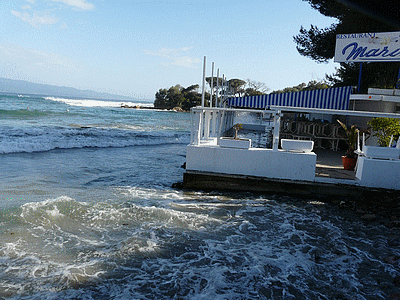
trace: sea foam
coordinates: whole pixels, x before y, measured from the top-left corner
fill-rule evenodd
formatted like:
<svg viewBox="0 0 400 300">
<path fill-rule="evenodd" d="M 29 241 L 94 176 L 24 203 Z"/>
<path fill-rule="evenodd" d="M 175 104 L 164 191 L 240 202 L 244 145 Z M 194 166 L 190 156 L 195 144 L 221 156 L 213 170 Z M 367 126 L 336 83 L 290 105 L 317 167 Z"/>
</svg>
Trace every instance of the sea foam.
<svg viewBox="0 0 400 300">
<path fill-rule="evenodd" d="M 72 99 L 53 97 L 45 97 L 44 99 L 58 102 L 62 102 L 66 104 L 71 106 L 88 107 L 109 107 L 120 108 L 124 106 L 133 107 L 139 106 L 142 107 L 153 107 L 153 103 L 143 102 L 135 102 L 111 101 L 103 100 L 81 99 Z"/>
</svg>

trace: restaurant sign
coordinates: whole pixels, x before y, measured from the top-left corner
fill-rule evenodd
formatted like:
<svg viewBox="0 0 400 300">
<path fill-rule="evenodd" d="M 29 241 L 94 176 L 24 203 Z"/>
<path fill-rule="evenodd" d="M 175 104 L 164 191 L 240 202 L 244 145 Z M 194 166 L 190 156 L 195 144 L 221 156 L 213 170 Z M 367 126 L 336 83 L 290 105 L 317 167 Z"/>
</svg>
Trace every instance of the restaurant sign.
<svg viewBox="0 0 400 300">
<path fill-rule="evenodd" d="M 334 62 L 391 62 L 400 61 L 400 32 L 385 32 L 383 33 L 368 33 L 346 34 L 340 34 L 336 35 L 336 40 L 335 55 Z"/>
</svg>

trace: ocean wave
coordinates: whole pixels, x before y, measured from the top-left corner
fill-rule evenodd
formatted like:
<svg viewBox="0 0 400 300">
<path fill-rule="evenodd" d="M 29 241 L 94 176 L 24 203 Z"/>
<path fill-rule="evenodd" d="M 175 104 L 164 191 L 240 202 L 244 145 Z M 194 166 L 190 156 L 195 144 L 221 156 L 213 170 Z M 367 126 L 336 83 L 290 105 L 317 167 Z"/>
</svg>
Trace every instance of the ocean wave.
<svg viewBox="0 0 400 300">
<path fill-rule="evenodd" d="M 228 199 L 222 195 L 201 196 L 201 201 L 192 196 L 186 197 L 182 191 L 177 198 L 174 191 L 163 191 L 158 196 L 156 190 L 128 190 L 132 197 L 129 201 L 82 203 L 65 196 L 36 203 L 26 203 L 13 213 L 12 224 L 8 224 L 8 229 L 0 232 L 0 263 L 3 279 L 0 283 L 0 298 L 18 294 L 20 299 L 64 299 L 90 298 L 125 299 L 386 299 L 393 289 L 392 279 L 397 273 L 397 266 L 383 262 L 384 255 L 398 255 L 398 249 L 389 249 L 384 240 L 385 229 L 377 226 L 370 237 L 362 233 L 372 231 L 357 222 L 347 221 L 328 210 L 324 212 L 313 212 L 309 208 L 280 202 L 262 198 Z M 149 191 L 155 201 L 163 195 L 173 201 L 170 206 L 157 206 L 144 199 L 139 199 Z M 324 217 L 325 213 L 330 216 L 329 221 Z"/>
<path fill-rule="evenodd" d="M 62 102 L 66 104 L 71 106 L 88 107 L 98 107 L 115 108 L 119 108 L 124 106 L 133 107 L 139 106 L 144 107 L 153 107 L 153 103 L 143 102 L 137 102 L 115 101 L 104 100 L 82 99 L 73 99 L 53 97 L 46 97 L 43 99 L 58 102 Z"/>
<path fill-rule="evenodd" d="M 0 135 L 1 139 L 0 148 L 0 154 L 19 153 L 27 152 L 27 153 L 48 151 L 56 149 L 97 148 L 116 148 L 134 146 L 152 146 L 168 144 L 184 144 L 189 142 L 189 134 L 185 132 L 179 132 L 153 131 L 149 132 L 145 131 L 132 131 L 125 128 L 119 129 L 115 128 L 83 127 L 32 127 L 22 128 L 0 127 Z"/>
<path fill-rule="evenodd" d="M 44 117 L 53 113 L 44 111 L 36 110 L 22 109 L 14 110 L 4 110 L 0 109 L 0 115 L 2 119 L 8 118 L 13 119 L 22 119 L 22 120 L 26 119 L 30 119 L 40 117 Z"/>
<path fill-rule="evenodd" d="M 40 202 L 28 203 L 21 206 L 18 211 L 13 211 L 12 216 L 8 215 L 8 220 L 12 219 L 17 224 L 0 233 L 0 266 L 2 270 L 0 278 L 9 278 L 9 280 L 0 280 L 0 298 L 8 295 L 17 294 L 32 298 L 33 292 L 36 299 L 50 299 L 52 293 L 57 294 L 57 299 L 70 299 L 71 295 L 77 295 L 71 289 L 100 284 L 118 268 L 117 273 L 140 268 L 126 263 L 130 260 L 144 261 L 161 254 L 165 251 L 164 244 L 169 235 L 168 230 L 178 231 L 202 228 L 206 224 L 214 222 L 213 218 L 192 213 L 183 213 L 168 209 L 151 206 L 142 206 L 130 203 L 119 204 L 103 203 L 89 203 L 79 202 L 67 196 Z M 42 288 L 43 286 L 51 287 L 51 291 Z"/>
</svg>

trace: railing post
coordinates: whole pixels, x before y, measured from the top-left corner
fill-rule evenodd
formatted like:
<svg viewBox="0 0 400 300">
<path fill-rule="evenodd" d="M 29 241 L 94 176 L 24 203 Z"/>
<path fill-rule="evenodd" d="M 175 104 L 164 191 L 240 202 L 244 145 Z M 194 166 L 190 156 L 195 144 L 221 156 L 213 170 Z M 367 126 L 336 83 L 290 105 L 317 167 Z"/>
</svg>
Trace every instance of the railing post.
<svg viewBox="0 0 400 300">
<path fill-rule="evenodd" d="M 195 136 L 195 132 L 194 119 L 195 113 L 192 108 L 191 110 L 190 108 L 190 119 L 191 123 L 190 132 L 190 144 L 192 145 L 194 144 Z"/>
<path fill-rule="evenodd" d="M 274 122 L 273 141 L 273 151 L 278 151 L 279 141 L 280 126 L 281 116 L 281 111 L 279 110 L 275 112 L 274 117 Z"/>
<path fill-rule="evenodd" d="M 205 114 L 204 123 L 204 138 L 206 141 L 209 137 L 210 129 L 210 111 L 205 111 L 204 116 Z"/>
<path fill-rule="evenodd" d="M 199 145 L 200 143 L 201 138 L 202 134 L 202 111 L 193 111 L 194 113 L 192 129 L 193 135 L 193 144 L 195 145 Z"/>
<path fill-rule="evenodd" d="M 216 137 L 217 135 L 217 121 L 218 111 L 216 110 L 215 109 L 212 113 L 212 137 Z"/>
</svg>

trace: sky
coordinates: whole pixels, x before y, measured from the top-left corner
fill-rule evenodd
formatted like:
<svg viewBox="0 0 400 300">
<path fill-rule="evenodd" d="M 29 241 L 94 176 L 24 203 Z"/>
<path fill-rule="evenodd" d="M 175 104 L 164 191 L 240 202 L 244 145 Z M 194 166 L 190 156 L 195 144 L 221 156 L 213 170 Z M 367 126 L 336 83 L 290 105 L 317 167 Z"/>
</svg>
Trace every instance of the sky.
<svg viewBox="0 0 400 300">
<path fill-rule="evenodd" d="M 332 74 L 339 65 L 333 61 L 321 64 L 302 56 L 297 52 L 293 37 L 299 33 L 300 27 L 310 28 L 311 23 L 323 29 L 336 21 L 323 16 L 302 0 L 250 0 L 196 1 L 96 0 L 0 0 L 0 77 L 54 85 L 71 87 L 128 96 L 138 99 L 153 99 L 158 90 L 179 84 L 185 87 L 195 84 L 201 85 L 204 55 L 206 59 L 206 75 L 211 77 L 211 66 L 213 61 L 216 69 L 228 79 L 236 78 L 263 82 L 272 91 L 314 80 L 322 80 L 326 74 Z"/>
</svg>

